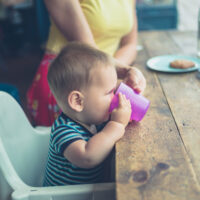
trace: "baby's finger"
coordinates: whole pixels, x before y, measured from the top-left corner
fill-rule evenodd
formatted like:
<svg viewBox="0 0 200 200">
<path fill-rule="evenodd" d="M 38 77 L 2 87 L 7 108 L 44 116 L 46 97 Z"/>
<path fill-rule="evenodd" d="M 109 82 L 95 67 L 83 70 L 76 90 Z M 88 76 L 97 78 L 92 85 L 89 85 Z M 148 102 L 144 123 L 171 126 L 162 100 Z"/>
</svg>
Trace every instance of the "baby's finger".
<svg viewBox="0 0 200 200">
<path fill-rule="evenodd" d="M 126 105 L 129 107 L 131 107 L 131 104 L 129 99 L 126 99 Z"/>
<path fill-rule="evenodd" d="M 125 98 L 123 94 L 121 93 L 118 94 L 119 102 L 119 107 L 122 107 L 124 104 Z"/>
<path fill-rule="evenodd" d="M 119 106 L 122 107 L 131 107 L 130 100 L 126 98 L 126 96 L 125 95 L 120 93 L 119 100 Z"/>
<path fill-rule="evenodd" d="M 143 79 L 139 82 L 140 83 L 134 86 L 134 91 L 138 93 L 141 93 L 145 90 L 146 86 L 146 81 L 147 80 Z"/>
<path fill-rule="evenodd" d="M 122 94 L 123 103 L 124 105 L 128 105 L 130 101 L 126 96 L 127 95 Z"/>
</svg>

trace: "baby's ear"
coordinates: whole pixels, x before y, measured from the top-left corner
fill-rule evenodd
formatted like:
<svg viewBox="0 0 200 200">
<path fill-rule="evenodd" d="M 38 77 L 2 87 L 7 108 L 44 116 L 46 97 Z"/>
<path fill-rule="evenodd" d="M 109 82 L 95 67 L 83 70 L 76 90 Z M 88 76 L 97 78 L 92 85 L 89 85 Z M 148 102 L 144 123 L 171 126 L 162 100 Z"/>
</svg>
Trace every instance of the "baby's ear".
<svg viewBox="0 0 200 200">
<path fill-rule="evenodd" d="M 68 96 L 68 103 L 71 108 L 72 109 L 76 111 L 77 112 L 81 112 L 83 109 L 84 108 L 83 103 L 84 97 L 82 93 L 78 91 L 72 91 Z"/>
</svg>

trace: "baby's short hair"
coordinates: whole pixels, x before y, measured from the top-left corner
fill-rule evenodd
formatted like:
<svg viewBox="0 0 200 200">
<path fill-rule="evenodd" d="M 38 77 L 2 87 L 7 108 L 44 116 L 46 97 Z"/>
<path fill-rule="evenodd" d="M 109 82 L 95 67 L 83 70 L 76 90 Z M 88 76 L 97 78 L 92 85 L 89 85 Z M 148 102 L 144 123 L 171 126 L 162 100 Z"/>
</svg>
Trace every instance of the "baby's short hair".
<svg viewBox="0 0 200 200">
<path fill-rule="evenodd" d="M 49 68 L 47 77 L 50 88 L 59 106 L 63 110 L 65 110 L 66 104 L 66 100 L 68 96 L 71 91 L 76 90 L 80 91 L 86 87 L 90 84 L 90 75 L 91 69 L 96 68 L 94 67 L 110 66 L 110 65 L 114 66 L 114 60 L 110 56 L 105 53 L 86 44 L 78 42 L 70 42 L 64 47 L 51 64 Z"/>
</svg>

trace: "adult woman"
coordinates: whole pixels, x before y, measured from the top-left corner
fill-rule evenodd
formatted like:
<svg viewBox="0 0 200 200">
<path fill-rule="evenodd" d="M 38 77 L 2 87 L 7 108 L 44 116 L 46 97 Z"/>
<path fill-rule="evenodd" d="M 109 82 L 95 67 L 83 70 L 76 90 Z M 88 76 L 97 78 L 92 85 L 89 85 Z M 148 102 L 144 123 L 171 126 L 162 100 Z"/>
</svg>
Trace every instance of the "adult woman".
<svg viewBox="0 0 200 200">
<path fill-rule="evenodd" d="M 137 23 L 135 9 L 135 4 L 134 0 L 44 0 L 51 17 L 51 25 L 49 37 L 46 47 L 47 51 L 35 77 L 33 84 L 27 93 L 28 105 L 36 124 L 39 125 L 51 125 L 57 116 L 59 112 L 57 105 L 49 89 L 46 78 L 47 74 L 48 66 L 50 62 L 68 41 L 73 41 L 75 40 L 87 43 L 111 55 L 117 59 L 120 64 L 117 66 L 118 77 L 123 79 L 135 90 L 139 92 L 143 91 L 146 85 L 145 79 L 138 69 L 127 67 L 135 60 L 136 54 L 137 32 Z"/>
</svg>

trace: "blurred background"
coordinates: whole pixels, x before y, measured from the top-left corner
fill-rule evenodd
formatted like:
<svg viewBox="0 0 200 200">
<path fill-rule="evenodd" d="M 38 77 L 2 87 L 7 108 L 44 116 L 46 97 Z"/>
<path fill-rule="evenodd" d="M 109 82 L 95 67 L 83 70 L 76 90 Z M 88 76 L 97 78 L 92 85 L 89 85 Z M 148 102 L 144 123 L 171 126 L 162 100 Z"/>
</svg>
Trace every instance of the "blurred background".
<svg viewBox="0 0 200 200">
<path fill-rule="evenodd" d="M 25 100 L 25 95 L 31 83 L 43 54 L 45 42 L 48 36 L 49 19 L 43 0 L 18 0 L 17 4 L 13 4 L 11 0 L 0 0 L 0 90 L 8 90 L 15 91 L 11 94 L 20 102 L 26 113 Z M 197 31 L 197 24 L 198 12 L 200 5 L 200 1 L 198 0 L 137 0 L 136 4 L 138 21 L 138 25 L 139 31 L 164 30 L 196 31 Z M 16 90 L 11 88 L 13 86 Z"/>
</svg>

